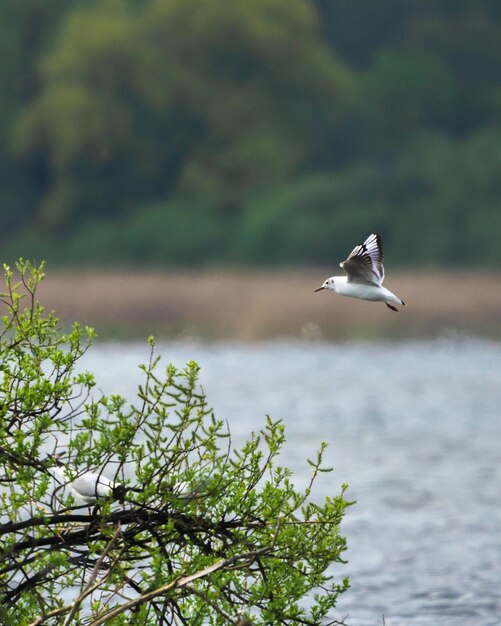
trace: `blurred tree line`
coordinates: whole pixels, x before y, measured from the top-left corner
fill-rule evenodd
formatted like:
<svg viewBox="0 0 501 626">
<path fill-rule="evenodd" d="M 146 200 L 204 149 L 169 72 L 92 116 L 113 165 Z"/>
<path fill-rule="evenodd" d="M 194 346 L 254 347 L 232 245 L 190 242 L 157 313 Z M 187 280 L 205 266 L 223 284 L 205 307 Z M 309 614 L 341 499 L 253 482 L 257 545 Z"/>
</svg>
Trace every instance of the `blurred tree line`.
<svg viewBox="0 0 501 626">
<path fill-rule="evenodd" d="M 382 230 L 392 260 L 401 264 L 501 263 L 498 235 L 501 230 L 501 2 L 494 0 L 178 0 L 3 0 L 0 4 L 0 239 L 5 256 L 36 256 L 63 263 L 304 263 L 335 262 L 372 229 Z"/>
</svg>

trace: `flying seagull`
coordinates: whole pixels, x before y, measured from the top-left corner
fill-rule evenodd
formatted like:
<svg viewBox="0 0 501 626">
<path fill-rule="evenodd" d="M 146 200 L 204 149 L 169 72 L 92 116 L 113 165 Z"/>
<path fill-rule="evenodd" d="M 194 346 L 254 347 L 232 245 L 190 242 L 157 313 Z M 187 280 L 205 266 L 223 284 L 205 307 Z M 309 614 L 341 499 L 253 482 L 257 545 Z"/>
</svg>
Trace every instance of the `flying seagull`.
<svg viewBox="0 0 501 626">
<path fill-rule="evenodd" d="M 404 301 L 383 286 L 384 277 L 383 252 L 380 233 L 376 232 L 371 234 L 362 244 L 356 246 L 346 260 L 339 264 L 345 271 L 348 276 L 334 276 L 327 279 L 320 288 L 316 289 L 315 292 L 326 289 L 345 296 L 372 301 L 382 301 L 393 311 L 398 311 L 395 305 L 407 306 Z"/>
<path fill-rule="evenodd" d="M 123 485 L 115 483 L 107 477 L 99 473 L 88 471 L 76 476 L 73 480 L 69 477 L 65 466 L 60 459 L 60 454 L 49 455 L 52 460 L 55 461 L 55 465 L 52 469 L 56 478 L 61 485 L 69 487 L 72 493 L 89 505 L 96 503 L 98 499 L 110 497 L 119 498 L 123 495 L 124 489 Z"/>
</svg>

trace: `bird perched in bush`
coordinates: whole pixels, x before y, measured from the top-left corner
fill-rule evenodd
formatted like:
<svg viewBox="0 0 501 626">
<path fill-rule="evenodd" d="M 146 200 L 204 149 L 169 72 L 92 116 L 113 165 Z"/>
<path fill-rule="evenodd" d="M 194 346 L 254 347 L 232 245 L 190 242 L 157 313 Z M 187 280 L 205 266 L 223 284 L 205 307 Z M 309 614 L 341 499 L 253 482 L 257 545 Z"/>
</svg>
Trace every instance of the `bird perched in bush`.
<svg viewBox="0 0 501 626">
<path fill-rule="evenodd" d="M 90 471 L 86 471 L 78 475 L 72 480 L 68 474 L 65 464 L 60 460 L 61 454 L 48 455 L 55 463 L 52 469 L 54 475 L 60 484 L 64 486 L 68 486 L 73 494 L 89 505 L 96 503 L 99 499 L 108 498 L 120 499 L 123 495 L 125 491 L 124 485 L 116 483 L 101 473 Z"/>
</svg>

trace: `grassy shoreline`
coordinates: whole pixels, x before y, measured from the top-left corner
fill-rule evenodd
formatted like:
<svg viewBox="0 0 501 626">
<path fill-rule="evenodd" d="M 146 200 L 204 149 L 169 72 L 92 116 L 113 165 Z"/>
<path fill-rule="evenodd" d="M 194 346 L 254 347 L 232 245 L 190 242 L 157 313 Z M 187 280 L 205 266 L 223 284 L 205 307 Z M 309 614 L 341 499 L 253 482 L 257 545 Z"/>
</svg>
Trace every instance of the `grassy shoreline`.
<svg viewBox="0 0 501 626">
<path fill-rule="evenodd" d="M 95 327 L 100 336 L 137 339 L 152 334 L 162 338 L 229 339 L 251 341 L 282 337 L 335 340 L 357 339 L 435 337 L 454 332 L 501 338 L 501 278 L 500 274 L 458 273 L 435 270 L 392 272 L 385 285 L 404 299 L 409 305 L 401 313 L 393 313 L 382 304 L 358 301 L 323 292 L 313 292 L 331 272 L 322 267 L 318 269 L 269 271 L 228 269 L 195 271 L 181 270 L 145 271 L 137 270 L 120 270 L 50 271 L 40 289 L 40 299 L 47 309 L 54 309 L 63 322 L 78 321 Z"/>
</svg>

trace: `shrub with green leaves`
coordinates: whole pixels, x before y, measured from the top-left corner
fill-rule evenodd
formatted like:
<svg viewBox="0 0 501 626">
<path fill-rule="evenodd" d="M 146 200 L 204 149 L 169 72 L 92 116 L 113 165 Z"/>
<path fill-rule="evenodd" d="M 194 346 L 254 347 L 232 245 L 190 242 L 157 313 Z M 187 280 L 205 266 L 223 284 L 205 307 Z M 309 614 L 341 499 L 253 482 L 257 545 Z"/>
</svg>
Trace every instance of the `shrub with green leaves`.
<svg viewBox="0 0 501 626">
<path fill-rule="evenodd" d="M 21 260 L 15 273 L 5 266 L 5 287 L 0 295 L 3 327 L 0 342 L 0 502 L 0 622 L 5 625 L 133 624 L 220 625 L 233 623 L 240 617 L 251 618 L 254 624 L 315 624 L 336 623 L 331 613 L 339 594 L 348 588 L 348 580 L 336 581 L 331 566 L 341 561 L 346 542 L 338 529 L 348 504 L 342 493 L 316 503 L 312 489 L 319 472 L 328 471 L 323 464 L 324 443 L 312 462 L 310 485 L 301 492 L 295 487 L 290 470 L 280 464 L 279 458 L 284 442 L 284 423 L 268 418 L 261 432 L 251 434 L 242 448 L 234 449 L 226 425 L 215 417 L 198 382 L 199 365 L 191 361 L 182 371 L 171 365 L 163 367 L 150 338 L 150 354 L 135 401 L 97 391 L 93 374 L 82 372 L 77 363 L 89 348 L 95 333 L 76 324 L 65 333 L 54 313 L 46 313 L 36 298 L 36 289 L 43 277 L 43 269 Z M 55 478 L 57 458 L 64 460 L 66 484 L 91 469 L 120 485 L 110 497 L 97 499 L 95 504 L 83 504 L 74 492 Z"/>
</svg>

